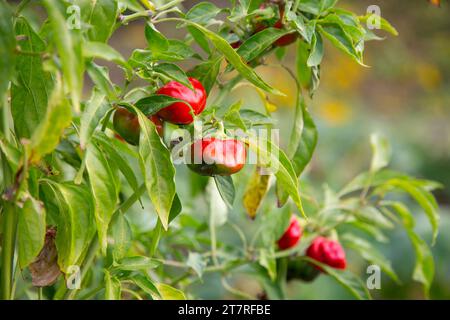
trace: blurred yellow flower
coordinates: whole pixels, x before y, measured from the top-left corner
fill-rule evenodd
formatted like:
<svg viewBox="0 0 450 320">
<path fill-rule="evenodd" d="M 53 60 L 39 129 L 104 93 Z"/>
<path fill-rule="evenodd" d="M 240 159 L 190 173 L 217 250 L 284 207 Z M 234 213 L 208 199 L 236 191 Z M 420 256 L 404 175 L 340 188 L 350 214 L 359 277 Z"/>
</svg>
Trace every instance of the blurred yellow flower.
<svg viewBox="0 0 450 320">
<path fill-rule="evenodd" d="M 421 63 L 416 66 L 416 70 L 418 82 L 424 89 L 431 90 L 438 88 L 442 82 L 442 75 L 440 70 L 434 65 L 426 63 Z"/>
<path fill-rule="evenodd" d="M 329 101 L 319 105 L 319 115 L 327 122 L 332 125 L 341 125 L 345 123 L 350 120 L 352 116 L 350 108 L 345 104 L 339 101 Z"/>
</svg>

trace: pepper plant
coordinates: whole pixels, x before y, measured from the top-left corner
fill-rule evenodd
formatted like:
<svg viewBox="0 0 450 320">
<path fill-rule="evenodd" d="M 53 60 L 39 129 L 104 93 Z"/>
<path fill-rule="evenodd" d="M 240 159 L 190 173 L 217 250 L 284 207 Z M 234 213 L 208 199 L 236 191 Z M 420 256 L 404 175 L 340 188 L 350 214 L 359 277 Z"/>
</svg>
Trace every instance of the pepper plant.
<svg viewBox="0 0 450 320">
<path fill-rule="evenodd" d="M 314 153 L 319 133 L 306 105 L 318 87 L 326 42 L 363 67 L 364 42 L 381 38 L 369 27 L 371 23 L 396 36 L 396 30 L 379 15 L 360 15 L 340 8 L 335 0 L 231 0 L 221 6 L 201 1 L 186 11 L 182 0 L 163 1 L 133 0 L 51 0 L 15 2 L 0 0 L 1 208 L 1 298 L 6 299 L 28 298 L 55 299 L 170 299 L 197 298 L 191 285 L 201 283 L 205 273 L 217 273 L 225 290 L 237 298 L 286 299 L 286 281 L 295 280 L 313 281 L 317 276 L 333 278 L 357 299 L 371 298 L 364 279 L 348 270 L 345 251 L 354 251 L 393 280 L 401 283 L 387 258 L 375 247 L 375 242 L 386 243 L 392 228 L 404 227 L 417 257 L 412 278 L 421 283 L 427 296 L 433 279 L 434 265 L 429 245 L 434 243 L 438 233 L 439 216 L 432 192 L 439 184 L 387 169 L 390 153 L 389 143 L 377 134 L 371 137 L 373 156 L 370 167 L 339 190 L 318 190 L 302 175 Z M 254 143 L 254 129 L 270 131 L 277 128 L 267 94 L 284 94 L 263 80 L 255 69 L 266 64 L 270 55 L 296 81 L 297 103 L 291 117 L 292 133 L 287 141 Z M 107 42 L 118 29 L 127 30 L 130 23 L 140 24 L 148 44 L 124 57 Z M 428 243 L 414 231 L 415 217 L 407 206 L 412 203 L 405 195 L 414 200 L 426 215 L 433 231 Z M 262 97 L 262 108 L 252 108 L 243 101 L 229 102 L 235 88 L 244 86 Z M 236 289 L 232 280 L 237 273 L 258 279 L 262 292 L 258 297 Z M 163 24 L 180 29 L 185 37 L 173 40 L 161 32 Z M 112 81 L 104 61 L 122 70 L 123 82 Z M 177 161 L 191 150 L 202 162 L 187 166 Z M 294 69 L 285 56 L 287 50 L 297 52 Z M 234 129 L 244 134 L 232 136 Z"/>
</svg>

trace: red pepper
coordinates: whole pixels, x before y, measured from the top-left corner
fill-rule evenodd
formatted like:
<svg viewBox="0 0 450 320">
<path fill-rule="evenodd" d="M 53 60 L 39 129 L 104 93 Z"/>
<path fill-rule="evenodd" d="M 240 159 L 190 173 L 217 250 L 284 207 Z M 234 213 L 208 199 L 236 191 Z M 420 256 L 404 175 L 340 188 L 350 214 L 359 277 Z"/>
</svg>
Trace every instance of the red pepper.
<svg viewBox="0 0 450 320">
<path fill-rule="evenodd" d="M 205 109 L 207 97 L 207 94 L 202 84 L 196 78 L 188 78 L 193 87 L 194 91 L 178 82 L 174 81 L 169 82 L 158 90 L 157 94 L 165 95 L 185 101 L 190 104 L 195 115 L 200 114 Z M 158 112 L 158 116 L 164 120 L 174 124 L 189 124 L 193 122 L 193 119 L 189 105 L 181 102 L 176 102 L 162 109 Z"/>
<path fill-rule="evenodd" d="M 232 139 L 204 138 L 205 139 L 195 141 L 191 146 L 191 163 L 187 166 L 195 172 L 201 175 L 210 176 L 220 175 L 225 176 L 231 175 L 240 171 L 244 166 L 246 159 L 246 151 L 244 143 L 238 140 Z"/>
<path fill-rule="evenodd" d="M 298 220 L 295 216 L 292 216 L 288 227 L 285 232 L 282 236 L 278 241 L 278 247 L 282 250 L 288 249 L 294 247 L 299 241 L 302 235 L 302 229 Z"/>
<path fill-rule="evenodd" d="M 122 139 L 129 143 L 133 145 L 139 145 L 140 128 L 138 119 L 137 115 L 136 115 L 125 108 L 121 107 L 115 111 L 113 119 L 113 125 L 116 132 Z M 158 132 L 161 137 L 163 133 L 163 122 L 158 116 L 154 115 L 148 117 L 155 125 Z"/>
<path fill-rule="evenodd" d="M 346 269 L 346 257 L 345 252 L 342 247 L 338 242 L 322 237 L 316 237 L 313 241 L 307 250 L 306 255 L 311 258 L 329 266 L 338 269 Z M 322 268 L 316 266 L 317 269 L 323 272 Z"/>
</svg>

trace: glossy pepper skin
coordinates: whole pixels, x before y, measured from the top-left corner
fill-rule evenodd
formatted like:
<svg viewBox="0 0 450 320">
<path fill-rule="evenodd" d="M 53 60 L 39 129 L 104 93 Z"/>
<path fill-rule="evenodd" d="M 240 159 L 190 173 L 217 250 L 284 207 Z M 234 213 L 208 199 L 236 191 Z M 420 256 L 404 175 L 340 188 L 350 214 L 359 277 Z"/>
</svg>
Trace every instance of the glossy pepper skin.
<svg viewBox="0 0 450 320">
<path fill-rule="evenodd" d="M 275 1 L 274 3 L 278 3 L 279 10 L 280 14 L 280 19 L 273 25 L 269 25 L 261 23 L 256 26 L 255 31 L 255 32 L 259 32 L 271 26 L 271 27 L 279 29 L 283 29 L 284 28 L 283 21 L 285 8 L 284 4 L 279 1 Z M 282 47 L 287 46 L 293 43 L 297 40 L 298 36 L 298 33 L 290 33 L 281 37 L 276 41 L 274 43 L 275 46 Z M 266 8 L 269 4 L 264 3 L 260 5 L 260 9 L 262 9 Z"/>
<path fill-rule="evenodd" d="M 191 163 L 187 165 L 191 170 L 201 175 L 208 176 L 216 176 L 214 175 L 228 176 L 239 172 L 244 166 L 246 159 L 246 151 L 244 143 L 238 140 L 232 139 L 204 138 L 205 139 L 195 141 L 191 146 Z"/>
<path fill-rule="evenodd" d="M 119 136 L 121 138 L 130 144 L 135 145 L 139 145 L 140 128 L 138 119 L 137 115 L 136 115 L 125 108 L 121 107 L 115 111 L 113 119 L 113 125 L 116 132 Z M 163 133 L 163 122 L 158 116 L 154 115 L 148 117 L 155 125 L 160 137 Z"/>
<path fill-rule="evenodd" d="M 346 257 L 345 252 L 342 247 L 338 242 L 322 237 L 316 237 L 306 251 L 306 255 L 311 258 L 329 266 L 338 269 L 346 269 Z M 316 266 L 317 270 L 323 271 L 321 267 Z"/>
<path fill-rule="evenodd" d="M 199 114 L 205 109 L 207 98 L 207 94 L 202 84 L 196 78 L 188 78 L 193 87 L 194 91 L 178 82 L 174 81 L 169 82 L 158 90 L 157 94 L 170 96 L 188 102 L 191 106 L 195 115 Z M 176 102 L 162 109 L 158 112 L 158 116 L 164 120 L 174 124 L 189 124 L 193 122 L 193 118 L 191 114 L 191 110 L 188 105 L 181 102 Z"/>
<path fill-rule="evenodd" d="M 288 227 L 282 236 L 278 241 L 278 245 L 279 249 L 284 250 L 294 247 L 299 241 L 302 235 L 302 229 L 298 220 L 295 216 L 292 216 Z"/>
</svg>

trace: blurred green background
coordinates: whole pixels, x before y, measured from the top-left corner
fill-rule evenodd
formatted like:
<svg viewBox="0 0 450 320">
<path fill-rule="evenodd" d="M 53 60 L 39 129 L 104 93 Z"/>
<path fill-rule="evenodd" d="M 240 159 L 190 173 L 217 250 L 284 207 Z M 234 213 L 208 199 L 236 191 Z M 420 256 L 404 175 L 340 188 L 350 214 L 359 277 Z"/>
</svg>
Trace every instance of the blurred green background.
<svg viewBox="0 0 450 320">
<path fill-rule="evenodd" d="M 365 62 L 370 68 L 361 67 L 330 46 L 327 47 L 321 74 L 321 84 L 314 98 L 308 102 L 311 111 L 315 117 L 319 130 L 318 148 L 305 176 L 308 181 L 319 187 L 325 183 L 337 190 L 358 173 L 368 168 L 371 154 L 369 143 L 369 134 L 376 132 L 387 137 L 392 144 L 393 154 L 392 169 L 399 170 L 418 177 L 436 180 L 446 187 L 436 193 L 441 209 L 441 223 L 439 239 L 432 250 L 435 257 L 436 275 L 431 291 L 431 299 L 450 299 L 450 98 L 450 5 L 445 1 L 439 9 L 422 0 L 409 1 L 341 0 L 338 5 L 364 15 L 369 5 L 379 5 L 382 16 L 389 20 L 399 31 L 399 37 L 393 37 L 379 32 L 386 40 L 369 42 L 366 48 Z M 422 299 L 423 295 L 420 285 L 410 280 L 414 264 L 414 253 L 403 230 L 397 229 L 389 235 L 391 241 L 379 249 L 390 258 L 403 283 L 400 287 L 383 274 L 381 289 L 370 291 L 376 299 Z M 281 129 L 281 145 L 286 144 L 290 125 L 283 125 L 293 117 L 295 99 L 295 84 L 286 72 L 276 67 L 261 67 L 257 70 L 266 80 L 287 94 L 285 98 L 269 97 L 278 108 L 274 114 Z M 311 284 L 292 282 L 288 287 L 289 297 L 295 299 L 344 299 L 351 298 L 348 293 L 327 277 L 323 276 Z M 117 32 L 111 43 L 127 57 L 133 49 L 146 47 L 141 23 L 137 22 Z M 217 275 L 205 275 L 202 283 L 193 287 L 196 297 L 208 299 L 232 298 L 221 288 L 220 279 Z M 244 99 L 245 107 L 253 107 L 260 103 L 257 93 L 243 86 L 228 102 Z M 233 278 L 233 286 L 248 292 L 257 293 L 260 289 L 258 283 L 250 277 L 242 274 Z M 252 230 L 251 223 L 237 207 L 228 218 L 243 226 L 244 230 Z M 430 240 L 430 227 L 423 214 L 417 208 L 418 230 L 425 239 Z M 351 268 L 366 278 L 365 272 L 367 265 L 350 252 Z M 294 69 L 295 57 L 295 46 L 291 46 L 284 61 Z M 162 31 L 170 37 L 182 37 L 171 25 L 164 25 Z M 199 1 L 185 1 L 185 7 L 189 8 Z M 223 230 L 223 237 L 233 238 L 229 230 Z M 228 239 L 230 243 L 240 244 L 238 239 Z M 273 202 L 265 201 L 268 208 L 275 206 Z M 225 1 L 212 1 L 219 5 L 224 5 Z M 273 56 L 268 62 L 278 63 Z"/>
<path fill-rule="evenodd" d="M 431 299 L 450 299 L 450 5 L 446 0 L 439 9 L 424 0 L 404 1 L 342 0 L 337 4 L 364 16 L 369 5 L 378 5 L 381 9 L 381 15 L 390 21 L 399 31 L 398 38 L 379 33 L 387 38 L 383 41 L 374 41 L 367 44 L 365 58 L 368 68 L 361 67 L 330 46 L 326 46 L 325 57 L 321 71 L 321 84 L 314 98 L 308 101 L 308 105 L 315 118 L 319 131 L 319 142 L 314 158 L 303 177 L 319 191 L 325 183 L 334 189 L 340 188 L 354 176 L 369 167 L 371 154 L 369 139 L 371 133 L 376 132 L 388 138 L 392 145 L 393 153 L 392 169 L 402 171 L 417 177 L 431 179 L 441 182 L 446 187 L 435 193 L 441 207 L 441 223 L 439 239 L 432 250 L 435 257 L 436 275 L 431 290 Z M 389 235 L 391 242 L 378 248 L 391 260 L 403 283 L 399 287 L 383 274 L 381 289 L 370 291 L 376 299 L 422 299 L 423 295 L 420 285 L 410 280 L 414 264 L 413 250 L 403 230 L 398 228 Z M 295 84 L 286 72 L 276 67 L 261 67 L 257 70 L 266 80 L 287 94 L 285 98 L 269 97 L 277 109 L 274 113 L 281 131 L 281 144 L 286 145 L 295 104 Z M 328 277 L 322 276 L 311 285 L 293 281 L 288 287 L 289 297 L 295 299 L 344 299 L 352 297 Z M 146 44 L 142 22 L 133 22 L 128 26 L 117 31 L 110 43 L 126 57 L 136 48 L 144 48 Z M 221 286 L 219 275 L 205 275 L 202 282 L 191 287 L 195 297 L 209 299 L 232 298 Z M 188 200 L 193 191 L 183 180 L 190 174 L 183 168 L 177 168 L 178 186 L 187 190 L 179 190 L 186 213 L 206 217 L 206 208 Z M 246 87 L 235 91 L 228 103 L 243 98 L 245 107 L 263 108 L 257 93 Z M 134 229 L 146 232 L 151 229 L 155 216 L 135 205 Z M 259 284 L 248 275 L 238 274 L 231 280 L 234 287 L 255 294 L 261 290 Z M 246 217 L 239 202 L 228 218 L 250 234 L 254 231 L 253 222 Z M 430 227 L 424 215 L 416 208 L 418 232 L 429 242 L 430 238 Z M 351 269 L 360 274 L 365 280 L 366 263 L 348 251 Z M 238 237 L 228 228 L 221 228 L 218 235 L 225 243 L 240 245 Z M 161 31 L 169 37 L 180 38 L 184 35 L 172 25 L 161 24 Z M 295 61 L 295 46 L 290 46 L 285 61 L 293 70 Z M 250 174 L 251 170 L 245 170 L 235 178 L 238 191 L 242 192 L 243 188 L 240 177 Z M 120 69 L 111 69 L 112 79 L 120 84 L 122 74 Z M 272 210 L 275 206 L 275 200 L 267 199 L 264 204 L 265 209 Z M 189 8 L 200 1 L 184 1 L 184 7 Z M 214 1 L 219 7 L 227 2 L 223 1 Z M 272 56 L 268 63 L 279 63 Z"/>
</svg>

